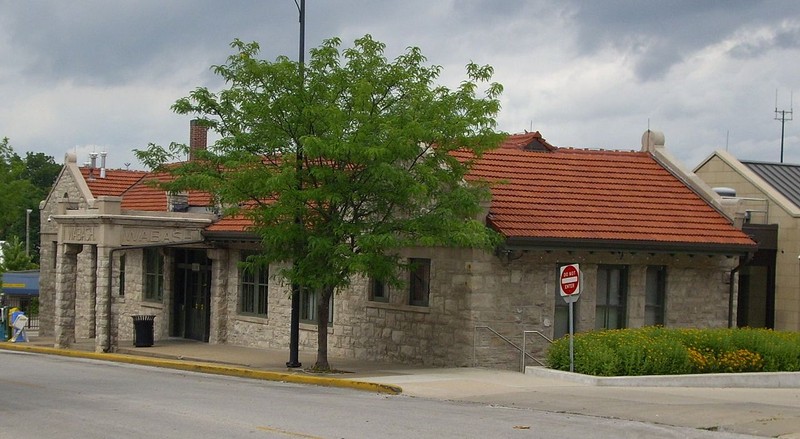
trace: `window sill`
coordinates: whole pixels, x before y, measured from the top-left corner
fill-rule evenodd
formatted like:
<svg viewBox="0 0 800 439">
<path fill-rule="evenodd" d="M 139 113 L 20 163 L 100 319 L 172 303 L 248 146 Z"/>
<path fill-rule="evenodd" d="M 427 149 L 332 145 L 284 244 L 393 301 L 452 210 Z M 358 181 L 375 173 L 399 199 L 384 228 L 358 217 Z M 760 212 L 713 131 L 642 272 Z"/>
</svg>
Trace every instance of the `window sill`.
<svg viewBox="0 0 800 439">
<path fill-rule="evenodd" d="M 235 320 L 249 323 L 253 323 L 264 324 L 268 323 L 268 316 L 246 315 L 242 314 L 238 314 L 235 318 Z"/>
<path fill-rule="evenodd" d="M 400 304 L 384 303 L 383 302 L 369 301 L 366 306 L 368 308 L 374 308 L 388 310 L 407 312 L 413 312 L 427 314 L 431 313 L 430 307 L 426 306 L 420 306 Z"/>
<path fill-rule="evenodd" d="M 316 323 L 304 322 L 300 322 L 299 325 L 299 329 L 305 331 L 311 331 L 316 332 L 317 328 L 317 327 Z M 327 329 L 328 334 L 333 334 L 334 332 L 333 326 L 329 324 L 328 328 Z"/>
<path fill-rule="evenodd" d="M 140 303 L 143 308 L 149 308 L 154 309 L 163 310 L 164 306 L 163 303 L 158 302 L 154 302 L 144 301 Z"/>
</svg>

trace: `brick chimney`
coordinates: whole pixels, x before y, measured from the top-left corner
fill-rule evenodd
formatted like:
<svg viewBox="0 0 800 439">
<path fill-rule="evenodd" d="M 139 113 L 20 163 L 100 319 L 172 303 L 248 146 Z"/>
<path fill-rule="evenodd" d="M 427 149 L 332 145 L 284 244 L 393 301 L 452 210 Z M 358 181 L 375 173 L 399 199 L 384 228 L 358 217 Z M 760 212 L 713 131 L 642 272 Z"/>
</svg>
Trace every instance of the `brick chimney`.
<svg viewBox="0 0 800 439">
<path fill-rule="evenodd" d="M 196 155 L 195 151 L 201 149 L 205 150 L 207 147 L 207 135 L 208 127 L 200 125 L 200 121 L 196 119 L 190 121 L 190 132 L 189 155 L 189 160 L 191 161 L 196 159 Z"/>
</svg>

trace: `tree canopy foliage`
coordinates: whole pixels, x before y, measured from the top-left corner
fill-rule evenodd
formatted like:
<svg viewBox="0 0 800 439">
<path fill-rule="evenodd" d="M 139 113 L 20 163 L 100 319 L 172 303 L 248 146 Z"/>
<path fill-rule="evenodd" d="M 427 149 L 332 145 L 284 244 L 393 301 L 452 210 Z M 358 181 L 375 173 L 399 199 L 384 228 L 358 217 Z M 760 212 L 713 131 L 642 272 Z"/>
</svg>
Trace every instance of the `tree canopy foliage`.
<svg viewBox="0 0 800 439">
<path fill-rule="evenodd" d="M 26 253 L 25 243 L 20 240 L 17 236 L 12 236 L 9 241 L 5 241 L 2 246 L 2 253 L 3 257 L 2 264 L 0 264 L 0 271 L 4 272 L 9 271 L 18 271 L 29 270 L 38 268 L 37 264 L 35 264 L 29 254 Z"/>
<path fill-rule="evenodd" d="M 228 87 L 216 93 L 201 87 L 174 103 L 174 112 L 193 115 L 220 135 L 220 140 L 194 160 L 177 166 L 164 164 L 182 158 L 188 151 L 186 145 L 173 144 L 166 148 L 152 144 L 136 156 L 151 168 L 172 173 L 176 178 L 165 186 L 172 191 L 200 189 L 215 195 L 227 214 L 240 214 L 252 219 L 263 244 L 262 253 L 251 263 L 294 262 L 280 273 L 290 282 L 317 292 L 318 342 L 317 368 L 327 369 L 327 322 L 329 297 L 336 291 L 348 286 L 356 273 L 396 285 L 401 284 L 404 262 L 398 250 L 414 246 L 492 247 L 498 236 L 477 219 L 481 202 L 489 198 L 486 185 L 464 182 L 471 162 L 454 158 L 453 150 L 466 150 L 478 155 L 498 144 L 503 136 L 495 131 L 501 86 L 491 81 L 493 68 L 470 63 L 466 67 L 466 77 L 455 90 L 438 84 L 441 67 L 428 65 L 419 48 L 410 48 L 391 62 L 384 55 L 385 45 L 368 35 L 343 50 L 339 39 L 330 39 L 311 51 L 310 62 L 304 66 L 281 56 L 274 61 L 258 60 L 259 44 L 233 41 L 234 54 L 223 64 L 212 69 L 226 81 Z"/>
<path fill-rule="evenodd" d="M 20 157 L 10 145 L 8 138 L 3 138 L 0 142 L 0 206 L 4 206 L 0 211 L 0 240 L 11 241 L 13 237 L 17 237 L 24 245 L 27 228 L 27 209 L 31 209 L 30 220 L 30 247 L 33 260 L 38 260 L 37 255 L 39 228 L 39 218 L 38 211 L 39 203 L 46 197 L 62 167 L 54 162 L 53 157 L 40 153 L 27 152 L 24 158 Z"/>
</svg>

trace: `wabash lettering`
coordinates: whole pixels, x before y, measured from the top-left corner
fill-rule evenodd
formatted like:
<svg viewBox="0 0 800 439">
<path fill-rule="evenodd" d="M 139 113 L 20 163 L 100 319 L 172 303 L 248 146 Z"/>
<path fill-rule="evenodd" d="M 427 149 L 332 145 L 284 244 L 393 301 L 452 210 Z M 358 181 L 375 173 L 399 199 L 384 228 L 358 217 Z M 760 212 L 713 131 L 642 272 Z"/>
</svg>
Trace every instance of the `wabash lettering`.
<svg viewBox="0 0 800 439">
<path fill-rule="evenodd" d="M 72 227 L 65 227 L 64 232 L 65 232 L 64 241 L 72 243 L 91 243 L 95 242 L 95 228 L 91 226 L 76 226 Z"/>
<path fill-rule="evenodd" d="M 123 234 L 123 244 L 127 245 L 136 244 L 161 243 L 174 243 L 196 241 L 200 239 L 200 234 L 198 229 L 151 229 L 137 228 L 133 229 L 127 228 Z"/>
</svg>

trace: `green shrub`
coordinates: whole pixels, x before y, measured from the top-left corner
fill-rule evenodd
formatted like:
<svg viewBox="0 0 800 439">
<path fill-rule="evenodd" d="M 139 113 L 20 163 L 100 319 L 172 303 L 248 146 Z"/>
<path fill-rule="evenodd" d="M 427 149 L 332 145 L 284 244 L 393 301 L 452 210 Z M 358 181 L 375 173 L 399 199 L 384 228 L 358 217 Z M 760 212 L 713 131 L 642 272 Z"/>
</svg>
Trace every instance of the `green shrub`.
<svg viewBox="0 0 800 439">
<path fill-rule="evenodd" d="M 732 333 L 732 338 L 736 346 L 761 355 L 764 362 L 762 371 L 800 371 L 800 337 L 800 333 L 776 331 L 765 329 L 743 328 Z"/>
<path fill-rule="evenodd" d="M 582 342 L 577 344 L 574 356 L 575 360 L 575 372 L 584 374 L 600 376 L 612 376 L 616 375 L 619 368 L 619 359 L 613 349 L 601 344 L 590 344 Z"/>
<path fill-rule="evenodd" d="M 720 373 L 800 370 L 800 334 L 762 329 L 669 329 L 661 327 L 647 327 L 634 329 L 595 331 L 576 334 L 574 341 L 576 372 L 600 376 L 664 375 L 694 373 Z M 555 341 L 548 353 L 548 366 L 560 370 L 569 370 L 569 336 Z"/>
</svg>

